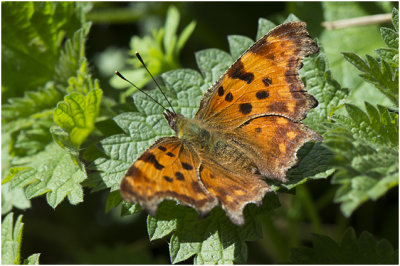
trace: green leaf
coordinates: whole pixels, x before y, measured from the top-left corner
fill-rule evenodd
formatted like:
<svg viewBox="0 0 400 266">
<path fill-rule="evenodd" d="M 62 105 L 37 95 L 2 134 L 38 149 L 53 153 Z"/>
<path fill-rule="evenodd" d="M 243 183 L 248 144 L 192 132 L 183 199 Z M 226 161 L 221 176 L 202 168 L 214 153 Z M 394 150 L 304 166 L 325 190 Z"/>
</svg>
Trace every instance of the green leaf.
<svg viewBox="0 0 400 266">
<path fill-rule="evenodd" d="M 39 196 L 46 193 L 48 204 L 54 208 L 67 196 L 70 203 L 75 205 L 76 204 L 83 201 L 83 190 L 80 184 L 82 181 L 86 179 L 86 174 L 82 163 L 76 164 L 65 150 L 61 149 L 57 144 L 53 143 L 48 145 L 45 150 L 29 158 L 30 159 L 22 164 L 26 168 L 21 168 L 15 174 L 11 181 L 11 189 L 25 187 L 25 193 L 28 199 Z"/>
<path fill-rule="evenodd" d="M 378 60 L 368 55 L 366 55 L 367 60 L 364 60 L 354 53 L 347 52 L 343 53 L 345 59 L 354 65 L 359 70 L 364 73 L 358 76 L 360 76 L 367 82 L 371 83 L 385 95 L 398 107 L 398 61 L 398 31 L 383 27 L 380 29 L 382 38 L 385 42 L 388 48 L 381 48 L 374 51 L 382 58 Z M 395 19 L 395 11 L 393 11 L 393 18 Z"/>
<path fill-rule="evenodd" d="M 179 36 L 176 47 L 176 51 L 178 55 L 184 46 L 189 38 L 193 32 L 196 26 L 196 22 L 194 21 L 193 21 L 187 25 L 183 30 Z"/>
<path fill-rule="evenodd" d="M 88 22 L 83 24 L 81 28 L 75 32 L 72 37 L 66 41 L 64 46 L 59 56 L 55 69 L 56 74 L 55 79 L 58 83 L 62 84 L 63 88 L 68 86 L 70 87 L 63 91 L 80 91 L 85 93 L 89 92 L 88 91 L 87 87 L 90 86 L 90 81 L 87 80 L 86 76 L 88 75 L 87 70 L 87 64 L 85 56 L 85 41 L 89 32 L 91 25 L 92 24 Z M 72 86 L 77 83 L 80 82 L 80 85 Z M 69 79 L 72 77 L 72 80 Z M 81 77 L 84 76 L 85 78 Z"/>
<path fill-rule="evenodd" d="M 10 189 L 10 185 L 11 184 L 7 183 L 1 185 L 1 211 L 3 215 L 11 211 L 13 207 L 24 210 L 31 207 L 31 203 L 30 202 L 26 197 L 24 193 L 23 189 L 20 188 Z"/>
<path fill-rule="evenodd" d="M 398 255 L 389 242 L 384 239 L 377 241 L 372 234 L 366 232 L 362 232 L 358 240 L 353 229 L 349 227 L 344 234 L 341 242 L 337 243 L 328 236 L 314 234 L 312 239 L 313 247 L 305 247 L 295 248 L 291 250 L 290 263 L 299 264 L 396 264 L 398 263 L 397 259 Z"/>
<path fill-rule="evenodd" d="M 387 108 L 380 106 L 376 108 L 370 104 L 366 103 L 367 114 L 355 105 L 345 104 L 349 117 L 342 116 L 338 115 L 334 117 L 335 122 L 335 128 L 326 133 L 324 144 L 335 153 L 331 164 L 339 170 L 332 179 L 332 183 L 341 185 L 335 196 L 335 202 L 341 203 L 341 209 L 345 216 L 349 216 L 356 208 L 369 199 L 375 200 L 382 196 L 391 188 L 398 185 L 398 115 L 390 112 Z"/>
<path fill-rule="evenodd" d="M 53 108 L 62 98 L 62 96 L 52 83 L 47 83 L 45 87 L 41 88 L 37 91 L 29 91 L 25 93 L 24 97 L 20 98 L 11 98 L 6 105 L 2 106 L 2 118 L 6 121 L 11 121 L 19 118 L 23 118 L 31 116 L 33 114 L 38 114 L 45 111 Z"/>
<path fill-rule="evenodd" d="M 82 28 L 75 31 L 83 20 L 82 13 L 84 4 L 66 3 L 25 3 L 14 4 L 10 9 L 20 10 L 29 10 L 29 18 L 26 23 L 13 27 L 17 33 L 23 27 L 27 36 L 15 38 L 28 38 L 31 46 L 26 56 L 22 51 L 27 47 L 17 41 L 13 42 L 13 50 L 21 52 L 9 54 L 11 62 L 17 62 L 19 71 L 24 71 L 25 63 L 29 61 L 31 69 L 42 72 L 26 79 L 45 80 L 32 89 L 29 83 L 25 88 L 37 90 L 25 93 L 25 97 L 9 99 L 8 104 L 3 106 L 5 122 L 3 134 L 10 137 L 6 157 L 11 157 L 8 164 L 9 173 L 3 182 L 12 181 L 7 186 L 11 192 L 21 191 L 23 187 L 25 195 L 30 198 L 46 193 L 49 204 L 55 207 L 67 196 L 73 205 L 83 200 L 83 193 L 82 188 L 79 184 L 86 176 L 83 166 L 78 160 L 79 147 L 71 147 L 71 139 L 61 133 L 61 129 L 54 127 L 53 114 L 54 109 L 65 93 L 73 91 L 84 92 L 88 90 L 88 83 L 93 87 L 98 87 L 96 83 L 92 86 L 90 77 L 87 72 L 84 45 L 90 27 L 89 23 L 84 24 Z M 10 209 L 12 205 L 23 207 L 27 205 L 26 197 L 21 197 L 21 203 L 15 199 L 6 200 L 3 206 Z M 66 150 L 59 149 L 57 152 L 52 137 Z M 93 128 L 93 116 L 83 117 L 88 120 Z M 90 113 L 92 108 L 88 105 L 85 111 Z M 40 61 L 33 64 L 28 60 L 33 59 Z M 56 163 L 65 163 L 65 169 L 60 165 Z M 40 65 L 45 65 L 48 70 L 44 70 Z M 25 20 L 25 14 L 20 19 Z M 79 138 L 86 137 L 80 134 Z"/>
<path fill-rule="evenodd" d="M 132 215 L 137 213 L 141 211 L 142 211 L 142 209 L 139 205 L 135 204 L 128 203 L 124 201 L 122 201 L 121 210 L 121 216 Z"/>
<path fill-rule="evenodd" d="M 130 53 L 134 58 L 129 60 L 129 63 L 133 65 L 138 70 L 128 70 L 132 76 L 126 74 L 127 78 L 134 80 L 137 87 L 143 88 L 151 79 L 145 70 L 143 70 L 140 62 L 136 58 L 136 51 L 139 51 L 147 67 L 154 77 L 162 73 L 179 67 L 179 54 L 184 45 L 192 33 L 195 27 L 195 22 L 190 22 L 178 36 L 177 31 L 180 19 L 180 15 L 177 8 L 171 5 L 168 10 L 166 20 L 164 26 L 160 29 L 154 29 L 151 36 L 147 36 L 143 37 L 133 36 L 130 44 L 131 48 Z M 127 89 L 121 95 L 121 102 L 123 103 L 127 100 L 124 98 L 131 96 L 137 89 L 131 86 L 127 83 L 116 76 L 112 76 L 110 83 L 119 89 Z"/>
<path fill-rule="evenodd" d="M 196 59 L 197 64 L 204 77 L 204 79 L 207 85 L 206 87 L 210 87 L 214 81 L 215 81 L 233 64 L 234 60 L 231 55 L 227 53 L 217 49 L 208 49 L 200 51 L 195 53 Z"/>
<path fill-rule="evenodd" d="M 370 69 L 368 65 L 361 57 L 354 53 L 342 52 L 344 53 L 342 53 L 346 60 L 353 64 L 356 67 L 361 71 L 364 72 L 368 72 Z"/>
<path fill-rule="evenodd" d="M 51 80 L 55 72 L 55 65 L 58 59 L 60 51 L 60 47 L 64 38 L 70 38 L 69 33 L 73 32 L 79 28 L 82 15 L 79 11 L 80 3 L 64 2 L 57 3 L 53 2 L 38 3 L 32 2 L 7 2 L 2 7 L 2 13 L 4 20 L 2 27 L 3 38 L 2 49 L 3 96 L 3 98 L 7 98 L 11 96 L 22 96 L 23 91 L 29 90 L 33 90 Z M 24 78 L 20 79 L 23 72 Z"/>
<path fill-rule="evenodd" d="M 68 133 L 61 128 L 57 126 L 52 126 L 54 127 L 50 128 L 50 132 L 52 136 L 54 141 L 62 148 L 66 151 L 70 152 L 68 153 L 72 156 L 71 158 L 76 162 L 78 162 L 79 158 L 79 151 L 77 146 L 73 143 L 72 142 L 70 137 Z"/>
<path fill-rule="evenodd" d="M 289 189 L 295 188 L 297 186 L 304 183 L 310 179 L 321 179 L 326 178 L 333 174 L 334 170 L 330 164 L 333 154 L 330 150 L 325 147 L 320 143 L 306 143 L 297 153 L 297 157 L 300 158 L 299 162 L 296 167 L 290 168 L 287 174 L 288 182 L 284 184 L 278 184 L 282 187 Z"/>
<path fill-rule="evenodd" d="M 295 15 L 291 13 L 290 13 L 283 23 L 289 22 L 300 21 L 300 19 Z"/>
<path fill-rule="evenodd" d="M 342 107 L 349 93 L 347 89 L 341 87 L 339 83 L 332 76 L 328 61 L 323 49 L 321 48 L 318 54 L 309 56 L 303 60 L 304 66 L 299 72 L 300 76 L 305 84 L 307 91 L 315 97 L 318 101 L 318 106 L 310 111 L 304 121 L 304 123 L 313 129 L 322 134 L 327 131 L 325 129 L 332 127 L 332 124 L 328 123 L 334 112 Z"/>
<path fill-rule="evenodd" d="M 63 102 L 59 103 L 54 112 L 54 119 L 55 123 L 67 132 L 68 132 L 72 142 L 79 147 L 87 137 L 94 129 L 95 120 L 98 114 L 99 110 L 102 93 L 100 89 L 91 90 L 86 96 L 84 96 L 78 93 L 73 93 L 65 97 Z M 92 86 L 94 87 L 98 87 L 97 83 Z"/>
<path fill-rule="evenodd" d="M 14 225 L 13 220 L 13 213 L 9 213 L 2 221 L 1 230 L 1 256 L 2 264 L 20 264 L 21 260 L 20 255 L 20 251 L 22 238 L 22 234 L 24 225 L 22 222 L 22 215 L 19 215 Z M 40 253 L 35 253 L 37 254 L 33 254 L 24 260 L 24 264 L 39 264 L 39 259 Z"/>
<path fill-rule="evenodd" d="M 40 253 L 37 253 L 33 254 L 26 259 L 24 261 L 24 265 L 39 265 L 39 261 Z"/>
<path fill-rule="evenodd" d="M 10 128 L 14 128 L 12 132 L 13 140 L 12 153 L 21 156 L 38 153 L 51 141 L 50 135 L 48 133 L 49 129 L 52 125 L 52 113 L 55 106 L 62 96 L 58 88 L 62 87 L 64 91 L 67 91 L 66 85 L 69 74 L 75 75 L 76 71 L 75 67 L 81 70 L 78 74 L 81 78 L 85 69 L 84 49 L 83 48 L 88 28 L 86 25 L 86 30 L 78 30 L 74 35 L 74 41 L 66 40 L 65 48 L 61 53 L 55 71 L 60 74 L 53 79 L 57 82 L 47 82 L 43 88 L 39 88 L 37 92 L 27 92 L 24 98 L 16 98 L 10 99 L 8 104 L 3 106 L 4 114 L 3 118 L 7 119 L 7 123 L 11 123 Z M 71 78 L 69 90 L 73 90 L 78 86 L 84 89 L 86 84 L 77 84 L 76 78 Z M 20 119 L 26 117 L 26 121 Z M 78 49 L 77 53 L 74 49 Z"/>
<path fill-rule="evenodd" d="M 398 107 L 398 65 L 396 68 L 392 68 L 386 61 L 382 60 L 378 61 L 374 58 L 366 54 L 367 60 L 366 62 L 358 56 L 352 53 L 343 53 L 345 59 L 351 63 L 364 73 L 360 75 L 364 80 L 372 84 L 391 100 L 394 105 L 395 103 Z"/>
<path fill-rule="evenodd" d="M 113 191 L 108 194 L 106 204 L 105 211 L 106 213 L 110 211 L 113 208 L 117 206 L 122 202 L 122 198 L 120 192 L 118 191 Z"/>
<path fill-rule="evenodd" d="M 393 8 L 392 13 L 392 20 L 394 27 L 397 33 L 399 30 L 399 26 L 398 28 L 399 23 L 398 10 L 399 9 Z"/>
<path fill-rule="evenodd" d="M 277 25 L 270 21 L 266 19 L 262 18 L 261 17 L 258 21 L 258 28 L 256 38 L 256 40 L 258 40 L 268 33 L 271 30 L 275 27 L 277 26 Z"/>
<path fill-rule="evenodd" d="M 2 264 L 20 264 L 20 249 L 22 237 L 22 233 L 24 224 L 22 222 L 22 215 L 19 215 L 14 226 L 13 219 L 13 213 L 9 213 L 2 222 L 1 231 L 2 232 L 1 237 L 2 246 L 1 244 L 2 254 L 1 256 Z"/>
<path fill-rule="evenodd" d="M 398 67 L 399 63 L 398 51 L 397 49 L 385 48 L 379 48 L 381 49 L 376 49 L 375 52 L 384 60 L 389 63 L 392 68 Z"/>
<path fill-rule="evenodd" d="M 44 149 L 47 144 L 51 141 L 51 137 L 48 133 L 49 127 L 53 124 L 52 117 L 52 111 L 45 111 L 39 114 L 34 114 L 28 118 L 21 118 L 5 123 L 4 127 L 6 134 L 9 134 L 11 138 L 9 143 L 6 144 L 10 146 L 9 147 L 8 152 L 13 156 L 21 156 L 19 157 L 28 156 L 34 154 Z"/>
<path fill-rule="evenodd" d="M 194 255 L 194 264 L 221 264 L 244 263 L 247 258 L 247 248 L 246 241 L 254 241 L 262 237 L 262 233 L 260 225 L 256 219 L 260 214 L 264 214 L 280 206 L 278 199 L 275 194 L 270 193 L 265 196 L 263 207 L 250 206 L 245 209 L 246 222 L 243 227 L 239 227 L 231 223 L 222 209 L 218 208 L 214 209 L 208 217 L 203 219 L 199 219 L 197 213 L 192 209 L 176 205 L 173 201 L 168 201 L 161 204 L 156 218 L 148 216 L 148 226 L 149 236 L 151 240 L 160 239 L 172 233 L 170 244 L 171 263 L 177 263 L 186 260 Z"/>
<path fill-rule="evenodd" d="M 174 231 L 176 229 L 177 225 L 177 219 L 171 219 L 163 220 L 157 219 L 149 215 L 147 217 L 147 228 L 150 241 L 160 239 L 168 235 Z"/>
<path fill-rule="evenodd" d="M 61 53 L 56 66 L 56 72 L 52 81 L 47 82 L 43 87 L 39 87 L 36 92 L 27 92 L 23 98 L 15 98 L 9 99 L 8 103 L 1 108 L 4 112 L 3 118 L 6 123 L 6 131 L 11 134 L 12 139 L 9 152 L 14 156 L 25 156 L 39 152 L 45 148 L 52 140 L 48 130 L 53 126 L 53 110 L 56 105 L 63 97 L 62 93 L 67 91 L 68 78 L 70 83 L 69 89 L 72 90 L 78 85 L 84 90 L 86 84 L 77 84 L 77 79 L 69 76 L 77 74 L 78 78 L 85 74 L 81 72 L 85 70 L 84 45 L 85 39 L 88 32 L 88 24 L 83 28 L 74 33 L 73 40 L 67 39 L 64 49 L 60 49 Z M 38 11 L 34 11 L 35 16 L 45 16 Z M 64 65 L 68 67 L 59 67 Z M 17 61 L 17 58 L 12 59 Z"/>
<path fill-rule="evenodd" d="M 165 29 L 165 34 L 163 39 L 163 43 L 165 51 L 167 56 L 172 56 L 177 39 L 176 34 L 180 19 L 180 15 L 176 7 L 172 6 L 170 6 L 167 12 L 167 15 L 164 27 Z"/>
<path fill-rule="evenodd" d="M 346 103 L 345 108 L 347 112 L 354 122 L 361 124 L 362 122 L 369 124 L 370 122 L 370 120 L 368 116 L 360 109 L 354 105 L 348 104 L 347 105 Z"/>
<path fill-rule="evenodd" d="M 242 36 L 238 35 L 230 35 L 229 37 L 228 35 L 228 40 L 229 44 L 230 52 L 233 58 L 239 58 L 254 42 L 253 40 L 247 37 Z"/>
<path fill-rule="evenodd" d="M 395 31 L 391 29 L 384 27 L 383 27 L 380 29 L 382 37 L 384 41 L 389 48 L 398 49 L 398 41 L 399 43 L 398 33 Z"/>
</svg>

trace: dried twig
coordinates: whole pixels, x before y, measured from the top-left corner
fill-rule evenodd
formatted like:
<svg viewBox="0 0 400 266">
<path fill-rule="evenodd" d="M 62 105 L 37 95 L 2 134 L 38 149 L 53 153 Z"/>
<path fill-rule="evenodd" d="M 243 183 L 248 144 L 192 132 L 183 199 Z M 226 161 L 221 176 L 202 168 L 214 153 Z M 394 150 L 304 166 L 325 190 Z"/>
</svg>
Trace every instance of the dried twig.
<svg viewBox="0 0 400 266">
<path fill-rule="evenodd" d="M 376 15 L 366 16 L 353 18 L 334 21 L 324 22 L 322 22 L 322 26 L 326 27 L 329 30 L 343 28 L 358 26 L 368 25 L 373 24 L 384 23 L 391 22 L 392 14 L 380 14 Z"/>
</svg>

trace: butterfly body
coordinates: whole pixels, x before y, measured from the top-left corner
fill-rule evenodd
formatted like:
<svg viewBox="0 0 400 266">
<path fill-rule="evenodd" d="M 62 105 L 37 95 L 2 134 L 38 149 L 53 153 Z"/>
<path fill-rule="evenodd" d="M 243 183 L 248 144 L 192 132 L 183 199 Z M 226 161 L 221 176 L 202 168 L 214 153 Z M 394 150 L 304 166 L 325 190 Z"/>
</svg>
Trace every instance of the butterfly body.
<svg viewBox="0 0 400 266">
<path fill-rule="evenodd" d="M 296 152 L 307 141 L 321 141 L 322 137 L 301 123 L 310 109 L 316 107 L 317 103 L 313 96 L 307 93 L 298 75 L 302 59 L 306 56 L 318 52 L 318 47 L 308 34 L 305 23 L 301 22 L 291 22 L 280 25 L 272 30 L 247 50 L 204 95 L 197 113 L 193 118 L 188 118 L 166 109 L 164 115 L 172 129 L 176 132 L 176 136 L 160 138 L 139 157 L 129 169 L 121 183 L 121 193 L 125 201 L 138 203 L 152 215 L 156 214 L 158 204 L 164 200 L 173 199 L 183 205 L 193 207 L 203 216 L 217 205 L 221 205 L 232 222 L 238 225 L 244 224 L 243 208 L 249 203 L 261 204 L 264 194 L 272 190 L 264 179 L 272 179 L 282 182 L 287 182 L 286 171 L 297 163 Z"/>
<path fill-rule="evenodd" d="M 173 119 L 176 121 L 169 124 L 176 124 L 176 136 L 186 145 L 190 146 L 195 152 L 203 157 L 208 155 L 212 160 L 216 161 L 218 160 L 220 165 L 233 171 L 238 172 L 254 174 L 256 173 L 260 174 L 255 163 L 251 159 L 248 155 L 249 151 L 241 148 L 239 141 L 233 134 L 230 134 L 219 129 L 214 129 L 201 121 L 202 120 L 187 118 L 181 115 L 174 115 L 169 119 Z"/>
</svg>

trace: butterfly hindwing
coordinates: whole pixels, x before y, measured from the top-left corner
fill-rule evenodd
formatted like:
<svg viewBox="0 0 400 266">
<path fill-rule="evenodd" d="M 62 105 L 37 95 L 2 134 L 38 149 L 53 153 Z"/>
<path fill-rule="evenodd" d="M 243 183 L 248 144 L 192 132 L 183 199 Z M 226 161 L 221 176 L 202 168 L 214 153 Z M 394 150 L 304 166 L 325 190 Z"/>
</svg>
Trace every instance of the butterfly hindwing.
<svg viewBox="0 0 400 266">
<path fill-rule="evenodd" d="M 206 93 L 201 102 L 196 118 L 215 128 L 234 128 L 253 118 L 266 115 L 278 115 L 287 117 L 295 121 L 299 121 L 303 119 L 308 111 L 317 105 L 317 101 L 305 91 L 304 86 L 298 75 L 298 71 L 301 67 L 301 60 L 306 56 L 318 52 L 319 48 L 309 36 L 304 22 L 292 22 L 283 24 L 275 28 L 249 48 Z"/>
<path fill-rule="evenodd" d="M 180 139 L 176 137 L 168 137 L 160 139 L 141 155 L 129 169 L 121 183 L 121 192 L 125 201 L 138 203 L 154 216 L 156 212 L 158 204 L 162 201 L 168 199 L 175 199 L 181 204 L 195 208 L 201 214 L 207 213 L 218 203 L 216 198 L 207 191 L 199 180 L 197 173 L 200 161 L 197 155 L 192 151 L 190 147 L 182 143 Z"/>
<path fill-rule="evenodd" d="M 252 120 L 233 130 L 234 134 L 230 133 L 231 138 L 234 138 L 236 142 L 240 143 L 248 152 L 247 154 L 256 165 L 261 175 L 268 178 L 277 179 L 283 182 L 287 181 L 286 176 L 287 170 L 295 165 L 297 161 L 296 154 L 298 149 L 304 145 L 304 143 L 311 141 L 321 141 L 322 137 L 317 133 L 311 130 L 302 124 L 294 122 L 287 118 L 280 116 L 264 116 Z"/>
<path fill-rule="evenodd" d="M 232 222 L 238 225 L 243 225 L 244 221 L 243 208 L 249 203 L 254 203 L 258 205 L 262 203 L 262 200 L 266 192 L 270 191 L 269 187 L 262 178 L 251 173 L 244 174 L 239 172 L 233 172 L 210 159 L 205 155 L 202 160 L 199 170 L 199 175 L 202 182 L 209 192 L 216 197 Z"/>
</svg>

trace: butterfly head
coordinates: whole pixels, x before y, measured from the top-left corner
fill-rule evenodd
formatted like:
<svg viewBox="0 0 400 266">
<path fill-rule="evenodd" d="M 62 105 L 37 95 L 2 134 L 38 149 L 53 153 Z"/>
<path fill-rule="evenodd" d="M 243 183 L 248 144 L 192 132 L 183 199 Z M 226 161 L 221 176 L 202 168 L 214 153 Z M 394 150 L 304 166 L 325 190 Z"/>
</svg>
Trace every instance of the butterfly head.
<svg viewBox="0 0 400 266">
<path fill-rule="evenodd" d="M 182 115 L 178 114 L 167 109 L 166 108 L 163 114 L 166 119 L 167 120 L 170 127 L 176 132 L 177 132 L 178 128 L 178 122 L 179 118 L 183 117 Z"/>
</svg>

